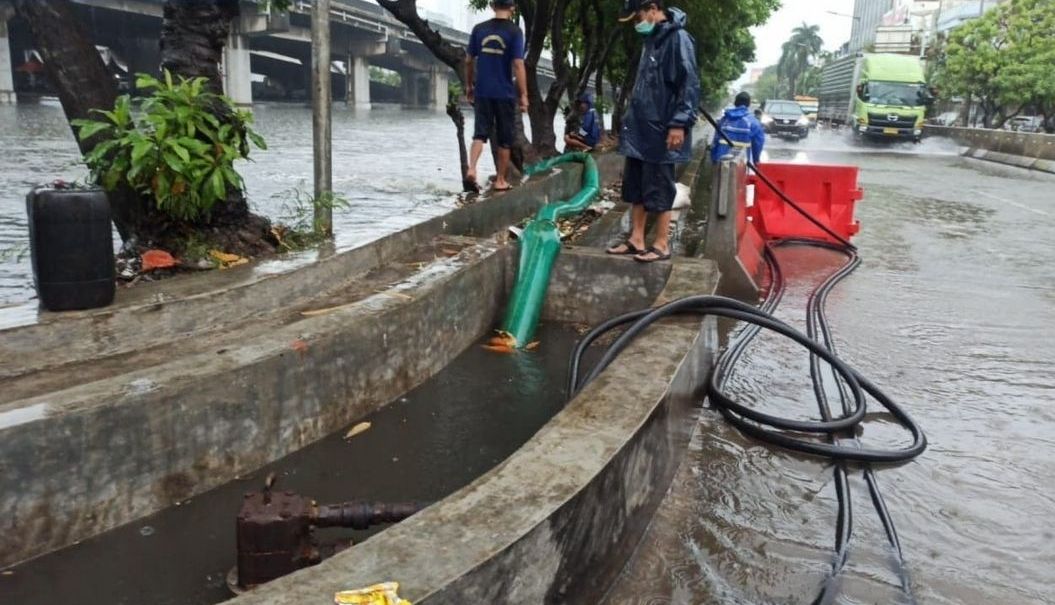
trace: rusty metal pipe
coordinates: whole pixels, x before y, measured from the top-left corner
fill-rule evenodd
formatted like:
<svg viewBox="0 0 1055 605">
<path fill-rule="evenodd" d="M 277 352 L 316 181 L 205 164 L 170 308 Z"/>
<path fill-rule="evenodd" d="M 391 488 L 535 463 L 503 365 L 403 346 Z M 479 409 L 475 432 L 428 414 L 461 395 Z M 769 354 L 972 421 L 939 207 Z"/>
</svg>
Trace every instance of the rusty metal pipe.
<svg viewBox="0 0 1055 605">
<path fill-rule="evenodd" d="M 428 503 L 411 502 L 407 503 L 390 503 L 354 501 L 335 504 L 319 505 L 311 523 L 317 527 L 345 527 L 362 530 L 374 525 L 399 522 L 415 514 L 426 507 Z"/>
</svg>

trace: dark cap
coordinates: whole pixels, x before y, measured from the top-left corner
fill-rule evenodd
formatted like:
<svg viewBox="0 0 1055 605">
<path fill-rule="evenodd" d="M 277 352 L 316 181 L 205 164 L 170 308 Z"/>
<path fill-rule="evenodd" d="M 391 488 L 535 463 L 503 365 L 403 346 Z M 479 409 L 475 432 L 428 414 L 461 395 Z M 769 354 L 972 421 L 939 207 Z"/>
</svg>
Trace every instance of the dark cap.
<svg viewBox="0 0 1055 605">
<path fill-rule="evenodd" d="M 749 107 L 751 103 L 751 97 L 748 92 L 744 91 L 736 95 L 734 102 L 734 106 L 738 106 Z"/>
<path fill-rule="evenodd" d="M 662 9 L 662 4 L 661 0 L 623 0 L 623 7 L 619 19 L 620 22 L 627 22 L 634 18 L 638 11 L 654 5 Z"/>
<path fill-rule="evenodd" d="M 515 6 L 515 0 L 492 0 L 491 4 L 496 7 L 506 8 L 510 8 Z"/>
</svg>

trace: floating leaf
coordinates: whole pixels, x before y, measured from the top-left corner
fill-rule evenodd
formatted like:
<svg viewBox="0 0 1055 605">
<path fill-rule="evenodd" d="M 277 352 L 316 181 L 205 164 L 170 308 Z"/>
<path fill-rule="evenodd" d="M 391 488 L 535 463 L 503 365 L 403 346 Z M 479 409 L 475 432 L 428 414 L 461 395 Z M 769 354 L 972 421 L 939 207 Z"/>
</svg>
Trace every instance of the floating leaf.
<svg viewBox="0 0 1055 605">
<path fill-rule="evenodd" d="M 347 440 L 352 438 L 370 429 L 373 423 L 367 422 L 360 422 L 352 427 L 343 438 Z"/>
</svg>

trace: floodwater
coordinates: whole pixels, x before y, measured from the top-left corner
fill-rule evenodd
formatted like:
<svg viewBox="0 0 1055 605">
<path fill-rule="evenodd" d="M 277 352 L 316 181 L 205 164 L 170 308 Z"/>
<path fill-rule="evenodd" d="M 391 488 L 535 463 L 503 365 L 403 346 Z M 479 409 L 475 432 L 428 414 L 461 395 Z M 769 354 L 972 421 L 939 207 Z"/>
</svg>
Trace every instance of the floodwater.
<svg viewBox="0 0 1055 605">
<path fill-rule="evenodd" d="M 955 149 L 935 140 L 914 145 L 851 147 L 838 134 L 820 133 L 801 143 L 770 142 L 770 157 L 775 161 L 859 164 L 865 199 L 859 206 L 861 267 L 832 292 L 827 310 L 841 356 L 901 403 L 927 433 L 930 448 L 912 463 L 878 470 L 878 481 L 900 536 L 906 566 L 896 564 L 858 468 L 851 469 L 854 527 L 848 564 L 835 583 L 833 603 L 1022 604 L 1055 602 L 1051 589 L 1055 569 L 1055 323 L 1055 177 L 955 157 Z M 609 604 L 812 603 L 832 571 L 836 502 L 831 465 L 755 443 L 728 427 L 717 412 L 705 409 L 688 457 L 647 537 L 608 600 Z M 758 338 L 727 388 L 750 404 L 786 415 L 816 418 L 805 351 L 776 336 Z M 790 286 L 777 315 L 803 329 L 808 293 L 845 260 L 838 254 L 813 249 L 785 248 L 777 252 Z M 873 415 L 860 435 L 866 445 L 896 447 L 910 440 L 886 415 Z"/>
<path fill-rule="evenodd" d="M 350 202 L 350 208 L 334 213 L 336 244 L 352 248 L 453 209 L 456 195 L 461 189 L 459 160 L 454 126 L 446 114 L 427 110 L 408 110 L 379 104 L 373 110 L 350 110 L 336 103 L 333 114 L 333 188 Z M 85 180 L 88 173 L 82 163 L 72 134 L 58 102 L 46 100 L 38 105 L 0 106 L 0 148 L 5 149 L 5 160 L 0 170 L 0 308 L 33 299 L 24 196 L 33 186 L 58 180 Z M 259 104 L 254 107 L 255 127 L 268 141 L 268 151 L 253 150 L 252 161 L 238 166 L 247 184 L 249 200 L 257 212 L 290 223 L 298 191 L 309 194 L 313 191 L 311 109 L 299 104 Z M 479 169 L 484 176 L 494 173 L 490 154 L 483 155 Z M 471 134 L 472 116 L 468 111 L 466 130 Z"/>
<path fill-rule="evenodd" d="M 564 406 L 568 357 L 579 335 L 569 325 L 541 325 L 539 335 L 543 345 L 537 352 L 502 356 L 473 345 L 437 375 L 364 420 L 372 423 L 371 429 L 345 440 L 347 428 L 243 478 L 159 513 L 71 547 L 12 568 L 12 575 L 0 575 L 0 603 L 7 605 L 54 605 L 58 603 L 85 603 L 115 605 L 206 605 L 231 598 L 224 578 L 235 562 L 235 520 L 245 492 L 260 490 L 269 474 L 277 474 L 276 490 L 290 490 L 326 503 L 360 500 L 394 502 L 439 500 L 474 480 L 513 453 Z M 318 534 L 324 543 L 348 537 L 360 542 L 381 529 L 360 532 L 328 528 Z"/>
</svg>

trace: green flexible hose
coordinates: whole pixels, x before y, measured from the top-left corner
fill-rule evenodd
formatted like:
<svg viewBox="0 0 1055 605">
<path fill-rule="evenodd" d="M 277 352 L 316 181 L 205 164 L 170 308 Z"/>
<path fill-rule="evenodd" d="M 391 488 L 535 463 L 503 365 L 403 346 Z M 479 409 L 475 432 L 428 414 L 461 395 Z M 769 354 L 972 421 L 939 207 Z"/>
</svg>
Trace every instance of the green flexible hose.
<svg viewBox="0 0 1055 605">
<path fill-rule="evenodd" d="M 584 164 L 582 189 L 569 200 L 548 204 L 539 210 L 535 218 L 524 230 L 521 240 L 521 252 L 516 281 L 503 325 L 503 330 L 513 338 L 512 345 L 521 350 L 530 344 L 536 330 L 547 291 L 553 265 L 561 247 L 560 234 L 556 224 L 559 219 L 579 213 L 586 209 L 601 191 L 599 173 L 594 159 L 588 153 L 574 152 L 548 159 L 525 169 L 525 174 L 531 176 L 545 172 L 560 164 L 575 162 Z"/>
</svg>

